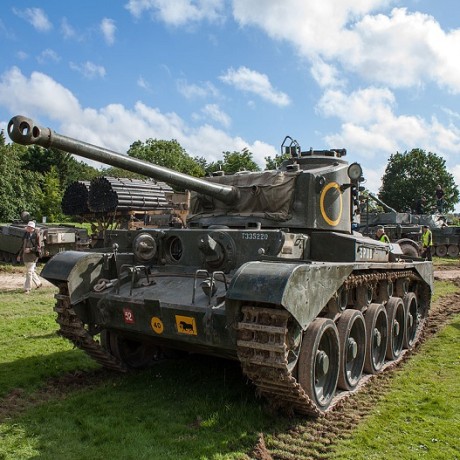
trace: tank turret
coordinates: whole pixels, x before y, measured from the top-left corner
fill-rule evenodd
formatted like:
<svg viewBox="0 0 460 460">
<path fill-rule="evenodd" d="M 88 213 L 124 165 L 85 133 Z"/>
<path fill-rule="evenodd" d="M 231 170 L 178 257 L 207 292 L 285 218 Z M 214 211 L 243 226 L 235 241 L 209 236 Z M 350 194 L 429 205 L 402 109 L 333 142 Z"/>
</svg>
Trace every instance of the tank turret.
<svg viewBox="0 0 460 460">
<path fill-rule="evenodd" d="M 168 228 L 110 231 L 107 236 L 112 248 L 88 252 L 68 251 L 55 255 L 40 274 L 59 288 L 55 309 L 61 334 L 106 368 L 122 371 L 148 366 L 157 358 L 167 356 L 171 349 L 208 354 L 239 361 L 243 371 L 269 403 L 278 408 L 318 416 L 361 388 L 369 380 L 363 374 L 377 374 L 395 366 L 420 338 L 430 306 L 433 275 L 431 262 L 405 256 L 398 245 L 382 243 L 352 231 L 351 225 L 362 175 L 360 164 L 345 162 L 345 149 L 302 151 L 298 143 L 287 136 L 282 145 L 290 155 L 277 170 L 198 179 L 54 133 L 49 128 L 41 128 L 25 117 L 14 117 L 8 125 L 8 134 L 15 142 L 52 147 L 152 177 L 194 191 L 186 228 Z"/>
<path fill-rule="evenodd" d="M 357 201 L 356 191 L 362 174 L 360 166 L 356 163 L 349 165 L 343 158 L 346 154 L 345 149 L 302 151 L 297 143 L 285 146 L 286 140 L 291 139 L 288 135 L 282 145 L 291 156 L 277 171 L 249 172 L 211 177 L 200 179 L 160 166 L 58 134 L 50 129 L 38 126 L 34 121 L 23 116 L 16 116 L 8 123 L 8 134 L 13 141 L 25 145 L 37 144 L 47 149 L 51 147 L 160 180 L 193 191 L 191 199 L 191 212 L 188 220 L 190 228 L 201 228 L 218 225 L 223 225 L 233 228 L 286 228 L 329 230 L 350 233 L 353 209 Z"/>
</svg>

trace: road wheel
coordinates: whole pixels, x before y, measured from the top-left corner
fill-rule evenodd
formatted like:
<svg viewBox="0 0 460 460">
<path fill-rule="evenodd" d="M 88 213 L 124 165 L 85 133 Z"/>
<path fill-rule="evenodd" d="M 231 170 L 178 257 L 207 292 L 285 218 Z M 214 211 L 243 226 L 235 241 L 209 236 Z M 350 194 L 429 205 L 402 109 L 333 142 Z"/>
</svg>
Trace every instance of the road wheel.
<svg viewBox="0 0 460 460">
<path fill-rule="evenodd" d="M 304 334 L 299 358 L 298 369 L 298 381 L 307 394 L 321 410 L 325 410 L 329 405 L 335 394 L 339 371 L 339 363 L 340 359 L 339 354 L 340 348 L 337 328 L 332 320 L 324 318 L 317 318 L 308 327 Z"/>
<path fill-rule="evenodd" d="M 397 359 L 400 355 L 403 347 L 405 332 L 405 313 L 404 304 L 401 298 L 397 297 L 391 297 L 386 305 L 388 320 L 388 341 L 386 354 L 386 358 L 390 360 Z"/>
<path fill-rule="evenodd" d="M 445 245 L 440 245 L 436 246 L 436 255 L 439 257 L 445 257 L 447 254 L 447 246 Z"/>
<path fill-rule="evenodd" d="M 459 253 L 459 249 L 458 245 L 449 245 L 447 249 L 447 250 L 449 257 L 455 258 L 458 257 Z"/>
<path fill-rule="evenodd" d="M 382 304 L 371 304 L 367 310 L 365 316 L 367 343 L 367 349 L 364 367 L 365 372 L 371 374 L 375 374 L 380 371 L 384 364 L 387 346 L 388 334 L 388 329 L 387 314 L 385 309 Z"/>
<path fill-rule="evenodd" d="M 364 317 L 360 311 L 351 309 L 343 312 L 337 324 L 339 335 L 341 351 L 340 352 L 340 365 L 338 383 L 338 387 L 345 390 L 351 390 L 355 388 L 361 378 L 366 352 L 366 329 Z"/>
<path fill-rule="evenodd" d="M 405 330 L 403 346 L 407 349 L 411 349 L 415 342 L 419 331 L 420 321 L 420 317 L 418 309 L 418 304 L 417 299 L 415 293 L 409 293 L 403 298 L 405 313 Z"/>
</svg>

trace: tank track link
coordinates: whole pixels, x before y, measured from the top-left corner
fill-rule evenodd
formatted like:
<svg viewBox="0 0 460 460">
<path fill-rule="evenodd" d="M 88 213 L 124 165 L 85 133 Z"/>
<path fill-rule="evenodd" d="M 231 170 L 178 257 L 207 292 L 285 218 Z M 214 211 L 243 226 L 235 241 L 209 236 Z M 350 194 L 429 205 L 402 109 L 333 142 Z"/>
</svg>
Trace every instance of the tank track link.
<svg viewBox="0 0 460 460">
<path fill-rule="evenodd" d="M 59 286 L 59 293 L 55 294 L 56 302 L 54 310 L 57 314 L 56 322 L 58 323 L 60 328 L 57 332 L 59 335 L 69 340 L 78 348 L 82 350 L 94 360 L 106 368 L 121 372 L 126 372 L 127 368 L 124 364 L 101 346 L 85 328 L 83 322 L 79 319 L 71 305 L 67 284 L 64 283 Z"/>
<path fill-rule="evenodd" d="M 247 305 L 242 307 L 243 319 L 238 324 L 237 354 L 242 366 L 243 372 L 256 386 L 258 395 L 264 396 L 272 407 L 315 417 L 326 415 L 306 393 L 293 375 L 293 366 L 289 366 L 287 358 L 288 320 L 291 315 L 285 310 Z M 366 284 L 375 284 L 383 280 L 393 281 L 406 278 L 413 280 L 420 279 L 411 271 L 392 272 L 357 275 L 350 275 L 344 283 L 345 288 L 351 288 Z M 330 411 L 363 386 L 373 375 L 363 375 L 358 385 L 353 391 L 338 391 L 326 412 Z M 382 370 L 395 365 L 403 359 L 404 351 L 397 359 L 386 363 Z M 425 322 L 422 318 L 416 340 L 419 340 Z"/>
</svg>

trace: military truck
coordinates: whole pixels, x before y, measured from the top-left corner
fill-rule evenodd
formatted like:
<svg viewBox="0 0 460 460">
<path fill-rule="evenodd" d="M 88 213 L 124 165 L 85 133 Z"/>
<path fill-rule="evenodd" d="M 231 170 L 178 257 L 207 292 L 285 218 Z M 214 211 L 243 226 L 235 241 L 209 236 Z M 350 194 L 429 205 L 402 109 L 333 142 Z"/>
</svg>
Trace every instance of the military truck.
<svg viewBox="0 0 460 460">
<path fill-rule="evenodd" d="M 366 383 L 369 378 L 395 364 L 418 340 L 430 306 L 433 276 L 432 263 L 404 256 L 397 244 L 388 245 L 353 232 L 351 226 L 357 192 L 363 177 L 360 164 L 346 162 L 346 149 L 312 150 L 302 151 L 299 144 L 287 135 L 282 144 L 282 152 L 291 155 L 277 170 L 202 178 L 196 178 L 61 135 L 22 116 L 16 116 L 8 123 L 8 134 L 15 143 L 51 147 L 148 176 L 192 191 L 191 206 L 186 228 L 123 230 L 114 233 L 111 251 L 91 252 L 68 251 L 56 255 L 45 266 L 41 275 L 58 287 L 55 310 L 61 334 L 106 368 L 122 371 L 148 366 L 158 358 L 168 356 L 171 349 L 212 355 L 240 361 L 243 372 L 270 404 L 281 409 L 316 416 L 323 414 Z"/>
</svg>

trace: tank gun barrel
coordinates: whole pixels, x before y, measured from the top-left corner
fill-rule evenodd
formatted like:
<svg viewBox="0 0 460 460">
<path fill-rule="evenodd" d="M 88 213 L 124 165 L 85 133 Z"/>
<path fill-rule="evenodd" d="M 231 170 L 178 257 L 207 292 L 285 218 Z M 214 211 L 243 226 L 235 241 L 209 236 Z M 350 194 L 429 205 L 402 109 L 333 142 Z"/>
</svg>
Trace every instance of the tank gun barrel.
<svg viewBox="0 0 460 460">
<path fill-rule="evenodd" d="M 396 213 L 397 211 L 393 208 L 389 206 L 381 200 L 376 196 L 370 192 L 368 194 L 370 198 L 374 200 L 375 202 L 379 204 L 388 212 L 392 212 Z"/>
<path fill-rule="evenodd" d="M 23 116 L 15 116 L 9 121 L 7 130 L 11 140 L 19 144 L 26 145 L 36 144 L 46 148 L 54 148 L 89 159 L 150 177 L 164 182 L 211 196 L 228 204 L 236 202 L 240 196 L 237 188 L 232 186 L 217 184 L 197 178 L 129 156 L 58 134 L 50 129 L 39 126 L 32 120 Z"/>
</svg>

